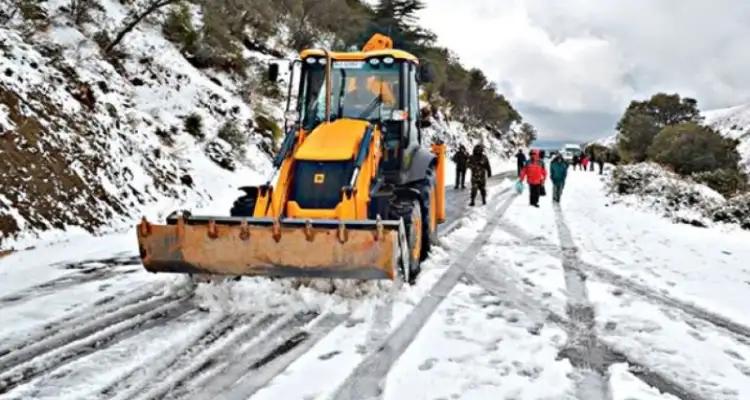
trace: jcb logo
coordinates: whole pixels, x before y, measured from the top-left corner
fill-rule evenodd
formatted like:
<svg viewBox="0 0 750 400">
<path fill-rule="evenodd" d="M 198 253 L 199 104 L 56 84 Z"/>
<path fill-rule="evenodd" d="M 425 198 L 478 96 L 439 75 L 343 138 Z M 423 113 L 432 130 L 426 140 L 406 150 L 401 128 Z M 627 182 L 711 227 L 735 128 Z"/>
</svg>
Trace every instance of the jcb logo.
<svg viewBox="0 0 750 400">
<path fill-rule="evenodd" d="M 325 180 L 325 174 L 321 173 L 320 173 L 314 175 L 314 183 L 317 184 L 323 184 Z"/>
</svg>

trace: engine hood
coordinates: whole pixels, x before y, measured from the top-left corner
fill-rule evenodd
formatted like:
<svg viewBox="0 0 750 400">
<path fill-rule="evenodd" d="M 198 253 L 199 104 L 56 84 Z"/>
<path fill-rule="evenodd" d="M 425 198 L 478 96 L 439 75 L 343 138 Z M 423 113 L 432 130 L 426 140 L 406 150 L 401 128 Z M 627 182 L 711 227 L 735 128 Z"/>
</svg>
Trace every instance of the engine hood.
<svg viewBox="0 0 750 400">
<path fill-rule="evenodd" d="M 324 122 L 314 129 L 306 138 L 293 157 L 297 160 L 318 161 L 341 161 L 353 159 L 359 148 L 360 143 L 364 135 L 369 122 L 361 120 L 347 119 L 340 119 L 330 122 Z"/>
</svg>

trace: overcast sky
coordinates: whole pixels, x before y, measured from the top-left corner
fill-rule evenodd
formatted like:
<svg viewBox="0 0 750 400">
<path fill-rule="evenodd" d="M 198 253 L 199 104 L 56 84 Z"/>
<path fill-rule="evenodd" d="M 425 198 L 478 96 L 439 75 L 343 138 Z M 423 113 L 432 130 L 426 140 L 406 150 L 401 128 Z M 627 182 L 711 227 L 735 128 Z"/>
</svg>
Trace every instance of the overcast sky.
<svg viewBox="0 0 750 400">
<path fill-rule="evenodd" d="M 750 102 L 750 0 L 636 0 L 614 1 L 588 0 L 424 0 L 427 6 L 420 16 L 423 24 L 438 35 L 438 43 L 455 51 L 467 66 L 481 68 L 522 113 L 525 119 L 537 127 L 543 139 L 587 139 L 612 135 L 616 121 L 632 98 L 642 99 L 660 91 L 675 92 L 698 99 L 701 109 L 721 108 Z"/>
</svg>

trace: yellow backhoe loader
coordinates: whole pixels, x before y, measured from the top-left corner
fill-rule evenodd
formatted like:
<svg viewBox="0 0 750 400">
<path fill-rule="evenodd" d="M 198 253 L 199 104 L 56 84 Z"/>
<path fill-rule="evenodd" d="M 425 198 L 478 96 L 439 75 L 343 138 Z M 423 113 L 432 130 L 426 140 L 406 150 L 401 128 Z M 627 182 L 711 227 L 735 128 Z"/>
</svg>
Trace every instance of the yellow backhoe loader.
<svg viewBox="0 0 750 400">
<path fill-rule="evenodd" d="M 419 83 L 428 79 L 429 73 L 411 53 L 394 49 L 390 37 L 377 34 L 358 52 L 337 52 L 315 49 L 301 51 L 299 59 L 290 64 L 286 120 L 287 133 L 273 162 L 274 173 L 265 185 L 239 188 L 245 193 L 235 201 L 228 217 L 191 215 L 187 213 L 173 213 L 164 226 L 144 220 L 136 227 L 142 263 L 148 271 L 239 276 L 312 277 L 365 279 L 401 279 L 413 281 L 437 236 L 438 225 L 445 219 L 444 192 L 445 147 L 441 144 L 432 144 L 429 150 L 423 146 L 419 122 Z M 269 66 L 269 79 L 276 81 L 279 74 L 278 63 Z"/>
</svg>

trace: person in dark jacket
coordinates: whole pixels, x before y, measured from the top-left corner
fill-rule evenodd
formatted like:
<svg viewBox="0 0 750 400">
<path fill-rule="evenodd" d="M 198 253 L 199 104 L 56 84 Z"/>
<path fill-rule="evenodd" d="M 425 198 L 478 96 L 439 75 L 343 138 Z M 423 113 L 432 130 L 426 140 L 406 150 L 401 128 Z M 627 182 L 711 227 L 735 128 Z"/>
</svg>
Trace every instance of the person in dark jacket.
<svg viewBox="0 0 750 400">
<path fill-rule="evenodd" d="M 567 176 L 568 166 L 567 162 L 560 156 L 558 154 L 553 160 L 550 167 L 550 177 L 553 183 L 553 202 L 559 203 L 561 198 Z"/>
<path fill-rule="evenodd" d="M 539 207 L 539 201 L 544 183 L 546 179 L 547 173 L 543 163 L 544 162 L 540 162 L 540 155 L 538 150 L 532 150 L 531 155 L 531 159 L 523 169 L 519 178 L 522 183 L 525 179 L 528 183 L 530 196 L 530 206 Z"/>
<path fill-rule="evenodd" d="M 484 152 L 484 146 L 478 143 L 474 148 L 468 164 L 471 171 L 471 181 L 472 185 L 471 190 L 471 197 L 470 206 L 474 206 L 477 192 L 480 192 L 482 198 L 482 202 L 486 205 L 486 179 L 491 176 L 491 169 L 489 161 Z"/>
<path fill-rule="evenodd" d="M 519 149 L 515 157 L 516 157 L 517 161 L 517 176 L 520 176 L 521 172 L 527 161 L 527 159 L 525 155 L 521 149 Z"/>
<path fill-rule="evenodd" d="M 597 162 L 599 167 L 599 174 L 602 175 L 605 162 L 605 161 L 604 157 L 601 156 L 597 158 Z"/>
<path fill-rule="evenodd" d="M 589 170 L 593 172 L 594 170 L 595 172 L 595 164 L 597 161 L 597 160 L 596 156 L 592 153 L 592 154 L 589 161 L 590 165 L 590 169 Z"/>
<path fill-rule="evenodd" d="M 465 189 L 465 177 L 468 164 L 469 155 L 464 145 L 460 145 L 458 151 L 454 155 L 452 159 L 456 166 L 456 176 L 455 189 Z"/>
<path fill-rule="evenodd" d="M 573 169 L 576 170 L 577 170 L 580 163 L 580 158 L 578 155 L 574 155 L 572 161 Z"/>
</svg>

